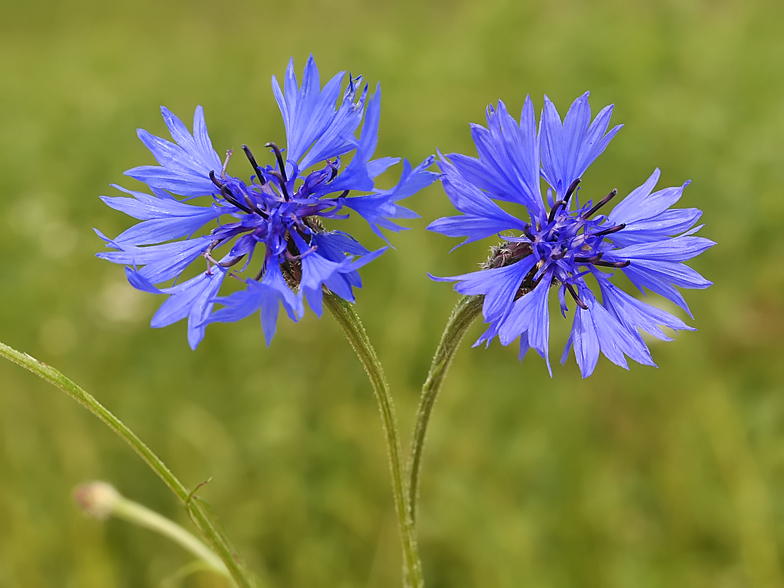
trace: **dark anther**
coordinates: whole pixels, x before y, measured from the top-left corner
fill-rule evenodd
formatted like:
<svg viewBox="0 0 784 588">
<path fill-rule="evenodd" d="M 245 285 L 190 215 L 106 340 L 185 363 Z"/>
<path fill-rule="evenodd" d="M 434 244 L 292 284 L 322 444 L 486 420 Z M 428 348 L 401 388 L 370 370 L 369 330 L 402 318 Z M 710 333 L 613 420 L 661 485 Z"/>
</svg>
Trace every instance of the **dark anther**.
<svg viewBox="0 0 784 588">
<path fill-rule="evenodd" d="M 566 247 L 561 246 L 560 250 L 559 251 L 555 253 L 550 255 L 550 259 L 553 260 L 559 260 L 561 259 L 567 254 L 568 250 Z"/>
<path fill-rule="evenodd" d="M 248 207 L 252 210 L 257 213 L 264 218 L 269 218 L 266 214 L 260 210 L 255 201 L 253 201 L 249 195 L 243 191 L 242 193 L 245 201 Z"/>
<path fill-rule="evenodd" d="M 255 158 L 250 150 L 247 146 L 243 144 L 242 148 L 257 175 L 257 177 L 261 185 L 264 185 L 266 182 L 256 161 Z"/>
<path fill-rule="evenodd" d="M 224 185 L 216 178 L 215 173 L 212 169 L 209 173 L 209 176 L 211 180 L 218 189 L 222 189 Z"/>
<path fill-rule="evenodd" d="M 249 149 L 246 145 L 242 145 L 243 150 L 254 168 L 262 185 L 264 184 L 264 180 L 256 163 L 255 159 Z M 258 207 L 254 201 L 252 201 L 249 195 L 243 191 L 243 196 L 248 208 L 253 211 L 261 215 L 265 218 L 267 217 Z M 220 185 L 221 191 L 224 194 L 224 187 L 228 193 L 231 194 L 224 185 Z M 211 178 L 216 185 L 218 185 L 214 177 L 214 173 L 211 171 Z M 232 199 L 236 201 L 233 197 Z"/>
<path fill-rule="evenodd" d="M 587 212 L 582 217 L 588 219 L 591 216 L 618 194 L 618 189 L 613 189 L 610 193 L 595 205 Z"/>
<path fill-rule="evenodd" d="M 290 199 L 290 197 L 287 190 L 285 177 L 277 170 L 274 170 L 269 174 L 277 178 L 284 198 L 288 202 Z"/>
<path fill-rule="evenodd" d="M 337 176 L 338 172 L 338 171 L 337 167 L 332 166 L 330 172 L 330 177 L 327 181 L 327 182 L 331 182 Z"/>
<path fill-rule="evenodd" d="M 595 266 L 609 267 L 618 269 L 627 267 L 631 264 L 631 260 L 626 260 L 621 262 L 617 262 L 599 261 L 594 263 Z"/>
<path fill-rule="evenodd" d="M 218 180 L 215 175 L 214 171 L 210 170 L 209 175 L 212 182 L 219 188 L 221 193 L 225 199 L 237 207 L 243 210 L 248 213 L 252 212 L 250 209 L 236 200 L 232 193 L 227 186 Z"/>
<path fill-rule="evenodd" d="M 273 142 L 269 142 L 265 144 L 265 147 L 270 148 L 274 151 L 279 166 L 280 172 L 283 182 L 288 182 L 287 177 L 285 169 L 285 165 L 280 148 Z"/>
<path fill-rule="evenodd" d="M 221 188 L 221 193 L 227 201 L 228 201 L 245 212 L 250 214 L 252 210 L 245 205 L 239 202 L 227 186 L 223 185 Z"/>
<path fill-rule="evenodd" d="M 552 223 L 559 208 L 567 204 L 567 200 L 557 200 L 553 205 L 548 217 L 548 223 Z"/>
<path fill-rule="evenodd" d="M 533 242 L 534 240 L 534 236 L 531 231 L 531 226 L 527 224 L 524 226 L 523 231 L 526 237 Z"/>
<path fill-rule="evenodd" d="M 349 192 L 349 190 L 345 190 L 337 197 L 340 198 L 344 198 L 348 196 Z"/>
<path fill-rule="evenodd" d="M 564 197 L 564 199 L 565 203 L 569 203 L 568 202 L 575 191 L 581 180 L 580 178 L 576 178 L 569 187 Z"/>
<path fill-rule="evenodd" d="M 595 237 L 604 236 L 615 233 L 625 228 L 627 224 L 623 223 L 622 224 L 606 229 L 590 235 L 590 236 Z"/>
<path fill-rule="evenodd" d="M 572 284 L 565 284 L 568 290 L 578 306 L 583 310 L 587 310 L 588 306 L 580 299 L 577 293 Z"/>
<path fill-rule="evenodd" d="M 580 263 L 594 264 L 598 262 L 602 257 L 604 253 L 601 252 L 591 257 L 575 257 L 574 260 L 575 262 Z"/>
</svg>

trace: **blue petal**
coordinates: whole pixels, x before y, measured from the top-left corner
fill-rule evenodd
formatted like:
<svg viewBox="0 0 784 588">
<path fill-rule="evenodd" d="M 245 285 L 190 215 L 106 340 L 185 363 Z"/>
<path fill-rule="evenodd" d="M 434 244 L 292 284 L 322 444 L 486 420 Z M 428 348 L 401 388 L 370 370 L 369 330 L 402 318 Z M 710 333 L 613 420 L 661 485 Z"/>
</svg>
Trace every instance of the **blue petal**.
<svg viewBox="0 0 784 588">
<path fill-rule="evenodd" d="M 352 237 L 346 233 L 335 231 L 326 233 L 316 233 L 313 238 L 320 254 L 330 260 L 338 262 L 342 261 L 346 254 L 357 255 L 364 255 L 370 252 Z M 342 275 L 353 286 L 358 287 L 362 287 L 362 282 L 358 272 L 352 271 Z"/>
<path fill-rule="evenodd" d="M 684 189 L 690 182 L 685 183 L 679 187 L 672 187 L 651 193 L 658 180 L 660 174 L 658 167 L 647 181 L 641 186 L 637 188 L 615 206 L 608 216 L 609 220 L 616 224 L 624 223 L 631 228 L 641 221 L 655 219 L 678 201 L 681 197 Z"/>
<path fill-rule="evenodd" d="M 302 276 L 300 282 L 300 292 L 304 294 L 312 310 L 321 318 L 322 312 L 322 302 L 323 294 L 322 285 L 335 273 L 342 268 L 346 268 L 350 261 L 349 257 L 336 263 L 322 256 L 316 251 L 307 252 L 310 246 L 295 232 L 291 232 L 292 237 L 302 256 L 301 258 Z"/>
<path fill-rule="evenodd" d="M 325 186 L 331 192 L 341 192 L 345 190 L 370 191 L 375 187 L 368 165 L 376 149 L 378 129 L 380 114 L 380 104 L 381 92 L 379 84 L 374 95 L 369 102 L 363 126 L 360 140 L 355 154 L 347 168 L 336 178 Z"/>
<path fill-rule="evenodd" d="M 133 245 L 143 245 L 159 243 L 191 235 L 205 225 L 222 215 L 233 211 L 233 208 L 221 208 L 214 204 L 210 207 L 192 206 L 173 199 L 165 199 L 138 192 L 131 191 L 115 186 L 119 190 L 131 194 L 134 198 L 101 196 L 101 199 L 110 207 L 123 212 L 132 217 L 144 221 L 123 232 L 113 241 Z"/>
<path fill-rule="evenodd" d="M 673 262 L 661 262 L 637 261 L 622 270 L 640 291 L 644 292 L 644 287 L 663 296 L 676 304 L 693 317 L 682 295 L 677 291 L 673 285 L 687 288 L 702 289 L 706 288 L 713 283 L 706 280 L 697 272 L 681 263 Z"/>
<path fill-rule="evenodd" d="M 158 284 L 172 279 L 181 274 L 186 267 L 207 250 L 211 241 L 205 238 L 200 238 L 144 247 L 138 247 L 124 243 L 111 242 L 99 233 L 104 240 L 109 241 L 110 245 L 120 250 L 118 251 L 99 253 L 95 256 L 117 263 L 132 266 L 145 266 L 139 273 L 152 284 Z"/>
<path fill-rule="evenodd" d="M 203 273 L 181 284 L 170 288 L 162 289 L 163 293 L 170 295 L 157 311 L 150 324 L 154 328 L 165 327 L 188 316 L 188 340 L 191 348 L 195 349 L 204 336 L 206 319 L 213 307 L 213 300 L 226 274 L 221 268 L 213 268 L 211 272 Z"/>
<path fill-rule="evenodd" d="M 236 292 L 227 297 L 217 298 L 213 301 L 225 306 L 212 314 L 204 323 L 219 322 L 235 322 L 243 319 L 260 309 L 261 321 L 267 347 L 271 344 L 276 328 L 279 306 L 282 303 L 289 317 L 296 322 L 301 318 L 303 311 L 301 300 L 294 294 L 285 282 L 278 264 L 271 260 L 260 283 L 250 279 L 246 280 L 247 290 Z"/>
<path fill-rule="evenodd" d="M 606 133 L 613 106 L 605 107 L 597 116 L 592 125 L 588 125 L 591 116 L 587 92 L 573 103 L 566 116 L 562 126 L 559 114 L 549 98 L 545 95 L 545 105 L 540 124 L 540 136 L 542 168 L 542 175 L 547 182 L 556 192 L 559 199 L 563 197 L 566 191 L 573 181 L 581 177 L 590 165 L 603 151 L 621 127 L 620 125 Z"/>
<path fill-rule="evenodd" d="M 562 365 L 567 360 L 569 348 L 573 345 L 576 359 L 583 378 L 589 377 L 594 370 L 598 360 L 600 350 L 599 341 L 595 326 L 590 313 L 579 308 L 574 314 L 574 318 L 571 333 L 566 345 L 564 353 L 561 359 Z"/>
<path fill-rule="evenodd" d="M 654 365 L 648 348 L 634 330 L 629 330 L 611 314 L 608 310 L 598 303 L 592 293 L 586 287 L 579 291 L 583 302 L 588 306 L 588 310 L 576 309 L 575 314 L 587 313 L 594 325 L 601 352 L 611 361 L 623 368 L 628 369 L 624 354 L 643 365 Z"/>
<path fill-rule="evenodd" d="M 131 268 L 126 266 L 125 270 L 126 272 L 126 276 L 130 284 L 135 288 L 141 291 L 156 294 L 162 294 L 163 292 L 157 288 L 145 278 L 139 274 L 139 272 Z"/>
<path fill-rule="evenodd" d="M 548 296 L 551 284 L 552 272 L 548 271 L 534 289 L 517 300 L 506 318 L 502 322 L 498 331 L 499 338 L 502 345 L 507 345 L 523 334 L 527 333 L 527 345 L 536 350 L 546 361 L 551 376 L 552 374 L 549 359 L 549 329 Z"/>
<path fill-rule="evenodd" d="M 474 185 L 464 179 L 453 165 L 443 159 L 438 163 L 444 174 L 441 178 L 444 189 L 455 207 L 466 216 L 443 218 L 430 224 L 427 229 L 451 236 L 463 236 L 467 237 L 463 244 L 484 238 L 494 234 L 508 230 L 524 230 L 527 224 L 503 210 Z"/>
<path fill-rule="evenodd" d="M 366 84 L 358 101 L 354 103 L 355 91 L 353 85 L 357 80 L 350 80 L 349 86 L 345 92 L 342 104 L 331 118 L 327 127 L 318 137 L 313 145 L 300 163 L 301 169 L 306 169 L 315 163 L 342 155 L 356 148 L 358 144 L 354 134 L 362 119 L 368 88 Z"/>
<path fill-rule="evenodd" d="M 698 221 L 702 214 L 701 210 L 694 208 L 688 209 L 675 209 L 667 210 L 652 218 L 634 222 L 628 225 L 622 230 L 606 237 L 618 247 L 624 247 L 630 245 L 655 241 L 660 241 L 687 231 Z"/>
<path fill-rule="evenodd" d="M 539 185 L 539 149 L 533 105 L 527 96 L 519 124 L 509 115 L 503 102 L 499 101 L 497 110 L 489 107 L 487 113 L 488 129 L 472 124 L 472 134 L 480 159 L 454 154 L 448 156 L 460 174 L 477 186 L 489 192 L 499 199 L 520 203 L 527 207 L 533 215 L 542 216 L 544 212 Z"/>
<path fill-rule="evenodd" d="M 401 218 L 417 218 L 418 214 L 394 203 L 410 196 L 431 184 L 438 179 L 439 175 L 426 170 L 432 164 L 433 158 L 429 157 L 414 169 L 405 159 L 400 179 L 396 186 L 388 190 L 376 192 L 370 195 L 346 198 L 341 201 L 345 206 L 354 210 L 366 220 L 376 234 L 385 240 L 387 240 L 381 231 L 381 227 L 397 232 L 402 229 L 390 219 Z"/>
<path fill-rule="evenodd" d="M 389 195 L 392 202 L 397 202 L 409 197 L 423 189 L 439 179 L 440 175 L 436 173 L 428 171 L 434 160 L 432 155 L 421 162 L 417 167 L 412 169 L 411 164 L 404 158 L 403 165 L 403 170 L 398 184 L 389 190 L 379 192 L 379 193 Z"/>
<path fill-rule="evenodd" d="M 272 77 L 272 85 L 276 100 L 283 116 L 287 139 L 287 148 L 286 155 L 289 162 L 294 163 L 298 162 L 306 152 L 327 129 L 335 115 L 335 103 L 338 98 L 345 72 L 340 72 L 331 79 L 322 90 L 320 86 L 319 73 L 311 54 L 304 69 L 302 87 L 298 88 L 292 57 L 289 63 L 284 81 L 285 97 L 275 77 Z"/>
<path fill-rule="evenodd" d="M 379 228 L 382 223 L 384 218 L 396 216 L 396 209 L 388 194 L 370 194 L 370 195 L 351 197 L 342 199 L 343 205 L 357 212 L 370 226 L 374 233 L 386 241 L 387 240 Z"/>
<path fill-rule="evenodd" d="M 505 267 L 488 269 L 457 276 L 445 278 L 430 277 L 437 281 L 458 281 L 454 289 L 464 295 L 484 295 L 483 314 L 485 323 L 499 323 L 507 316 L 514 302 L 515 295 L 525 277 L 534 266 L 537 260 L 534 256 L 530 255 L 515 263 Z"/>
<path fill-rule="evenodd" d="M 193 138 L 183 123 L 166 108 L 161 107 L 163 117 L 177 145 L 140 129 L 137 134 L 162 167 L 142 166 L 126 171 L 125 174 L 148 184 L 151 188 L 169 191 L 182 196 L 211 195 L 215 188 L 209 178 L 209 171 L 218 172 L 222 169 L 220 160 L 213 148 L 207 132 L 201 107 L 197 107 L 194 117 L 194 128 L 197 138 Z"/>
<path fill-rule="evenodd" d="M 188 197 L 206 196 L 213 194 L 215 187 L 209 178 L 209 169 L 204 173 L 184 172 L 153 166 L 140 166 L 128 170 L 123 174 L 142 182 L 154 189 L 165 190 L 181 196 Z"/>
<path fill-rule="evenodd" d="M 664 311 L 636 299 L 605 280 L 599 280 L 603 301 L 603 306 L 609 310 L 612 314 L 632 332 L 640 329 L 661 340 L 667 341 L 672 340 L 659 328 L 659 324 L 674 330 L 695 330 L 676 317 Z"/>
<path fill-rule="evenodd" d="M 381 255 L 387 248 L 383 248 L 372 253 L 347 234 L 338 232 L 330 233 L 318 233 L 313 236 L 313 241 L 317 245 L 319 254 L 331 261 L 340 263 L 345 260 L 347 254 L 361 256 L 332 276 L 335 281 L 329 281 L 326 286 L 346 300 L 354 300 L 351 287 L 362 287 L 362 282 L 357 269 Z M 347 288 L 348 296 L 344 296 L 339 292 L 345 292 Z"/>
<path fill-rule="evenodd" d="M 632 245 L 606 253 L 604 257 L 607 261 L 621 261 L 632 260 L 633 263 L 640 260 L 679 262 L 685 261 L 695 257 L 716 244 L 716 243 L 703 237 L 682 236 L 653 242 Z"/>
</svg>

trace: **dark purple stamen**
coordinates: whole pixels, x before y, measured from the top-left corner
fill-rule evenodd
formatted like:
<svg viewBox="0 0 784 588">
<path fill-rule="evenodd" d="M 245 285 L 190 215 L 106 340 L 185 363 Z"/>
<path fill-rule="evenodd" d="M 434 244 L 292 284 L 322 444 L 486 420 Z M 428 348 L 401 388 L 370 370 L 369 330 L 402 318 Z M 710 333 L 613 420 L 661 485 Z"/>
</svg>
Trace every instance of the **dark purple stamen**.
<svg viewBox="0 0 784 588">
<path fill-rule="evenodd" d="M 631 264 L 631 260 L 626 260 L 621 262 L 616 262 L 600 261 L 594 262 L 594 265 L 598 266 L 615 268 L 618 269 L 627 267 Z"/>
<path fill-rule="evenodd" d="M 285 167 L 285 163 L 283 159 L 281 149 L 273 142 L 269 142 L 265 144 L 265 147 L 270 148 L 274 151 L 279 167 L 281 176 L 284 182 L 288 182 Z"/>
<path fill-rule="evenodd" d="M 610 193 L 583 215 L 581 216 L 586 219 L 593 215 L 597 211 L 611 200 L 617 195 L 618 191 L 617 189 L 613 189 Z"/>
<path fill-rule="evenodd" d="M 584 310 L 588 310 L 588 307 L 579 297 L 572 284 L 566 284 L 567 289 L 579 307 Z"/>
<path fill-rule="evenodd" d="M 527 224 L 523 227 L 523 231 L 525 235 L 529 240 L 533 242 L 534 240 L 534 236 L 532 232 L 531 231 L 531 226 Z"/>
<path fill-rule="evenodd" d="M 561 246 L 560 250 L 557 252 L 550 255 L 550 259 L 556 261 L 562 259 L 568 253 L 568 249 L 566 247 L 562 246 Z"/>
<path fill-rule="evenodd" d="M 209 171 L 209 176 L 211 180 L 219 189 L 221 193 L 228 202 L 239 208 L 247 213 L 251 213 L 251 209 L 242 204 L 235 198 L 233 194 L 228 187 L 217 179 L 213 170 Z"/>
<path fill-rule="evenodd" d="M 572 182 L 567 190 L 565 195 L 563 199 L 555 202 L 549 214 L 548 219 L 548 223 L 552 223 L 558 211 L 562 206 L 566 207 L 571 197 L 574 193 L 581 180 L 579 177 Z"/>
<path fill-rule="evenodd" d="M 266 182 L 260 169 L 251 151 L 247 146 L 243 144 L 242 148 L 257 175 L 257 177 L 261 185 L 264 185 Z"/>
<path fill-rule="evenodd" d="M 251 199 L 250 195 L 244 191 L 242 193 L 245 201 L 250 208 L 255 212 L 264 218 L 268 220 L 268 215 L 263 212 L 257 205 L 255 201 Z"/>
<path fill-rule="evenodd" d="M 215 175 L 215 172 L 211 170 L 209 173 L 209 176 L 214 185 L 219 189 L 223 188 L 224 184 L 217 179 Z"/>
<path fill-rule="evenodd" d="M 598 262 L 603 257 L 603 252 L 602 252 L 590 257 L 574 257 L 574 261 L 578 263 L 594 264 Z"/>
<path fill-rule="evenodd" d="M 568 202 L 575 191 L 577 187 L 581 181 L 581 178 L 576 178 L 569 187 L 564 197 L 564 198 L 565 203 L 569 203 Z"/>
<path fill-rule="evenodd" d="M 239 202 L 228 187 L 229 186 L 223 185 L 221 188 L 221 193 L 225 199 L 233 204 L 245 212 L 251 214 L 251 209 L 245 205 Z"/>
<path fill-rule="evenodd" d="M 595 237 L 604 236 L 615 233 L 625 228 L 627 224 L 623 223 L 622 224 L 606 229 L 590 235 L 588 236 Z"/>
<path fill-rule="evenodd" d="M 285 176 L 281 174 L 278 170 L 274 170 L 268 173 L 277 178 L 285 201 L 290 201 L 290 197 L 287 189 Z"/>
<path fill-rule="evenodd" d="M 553 205 L 548 217 L 548 223 L 552 223 L 559 208 L 567 204 L 567 200 L 557 200 Z"/>
</svg>

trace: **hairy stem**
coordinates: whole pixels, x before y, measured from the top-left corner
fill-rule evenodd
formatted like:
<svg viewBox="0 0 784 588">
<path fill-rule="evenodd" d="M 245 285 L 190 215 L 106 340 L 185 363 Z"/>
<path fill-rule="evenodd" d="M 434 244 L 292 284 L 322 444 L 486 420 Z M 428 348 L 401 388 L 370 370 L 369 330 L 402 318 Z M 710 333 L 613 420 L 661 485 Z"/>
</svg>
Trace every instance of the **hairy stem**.
<svg viewBox="0 0 784 588">
<path fill-rule="evenodd" d="M 457 350 L 468 329 L 481 312 L 484 296 L 464 296 L 453 309 L 433 358 L 427 378 L 423 386 L 407 467 L 408 483 L 408 500 L 409 518 L 416 526 L 420 476 L 422 465 L 422 456 L 431 414 L 441 386 Z"/>
<path fill-rule="evenodd" d="M 126 426 L 92 396 L 54 368 L 26 354 L 0 343 L 0 355 L 28 370 L 63 391 L 95 415 L 132 447 L 184 505 L 202 536 L 222 560 L 234 580 L 240 588 L 253 588 L 255 584 L 249 574 L 239 563 L 232 550 L 210 520 L 201 505 L 158 457 Z"/>
<path fill-rule="evenodd" d="M 325 305 L 340 325 L 367 372 L 380 409 L 386 440 L 391 473 L 394 498 L 403 550 L 406 585 L 411 588 L 422 588 L 424 584 L 413 525 L 406 502 L 406 486 L 402 464 L 402 454 L 398 428 L 391 395 L 382 368 L 365 330 L 352 305 L 341 298 L 329 292 L 324 292 Z"/>
</svg>

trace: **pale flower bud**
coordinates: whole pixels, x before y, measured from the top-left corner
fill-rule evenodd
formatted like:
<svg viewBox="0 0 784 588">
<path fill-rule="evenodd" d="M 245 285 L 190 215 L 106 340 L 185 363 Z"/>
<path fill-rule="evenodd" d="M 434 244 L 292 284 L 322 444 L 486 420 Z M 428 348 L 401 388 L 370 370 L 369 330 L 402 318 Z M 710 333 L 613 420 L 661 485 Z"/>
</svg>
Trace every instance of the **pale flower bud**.
<svg viewBox="0 0 784 588">
<path fill-rule="evenodd" d="M 117 504 L 122 498 L 115 488 L 106 482 L 98 481 L 77 486 L 73 492 L 73 497 L 82 510 L 89 516 L 101 520 L 107 519 L 113 512 Z"/>
</svg>

